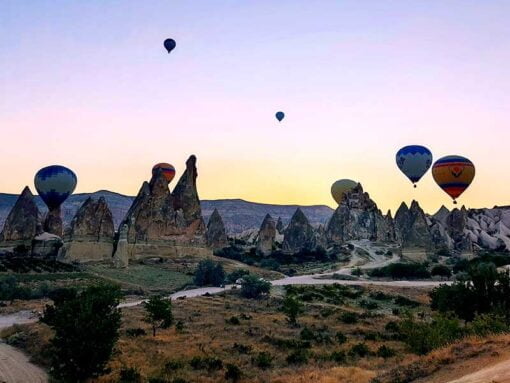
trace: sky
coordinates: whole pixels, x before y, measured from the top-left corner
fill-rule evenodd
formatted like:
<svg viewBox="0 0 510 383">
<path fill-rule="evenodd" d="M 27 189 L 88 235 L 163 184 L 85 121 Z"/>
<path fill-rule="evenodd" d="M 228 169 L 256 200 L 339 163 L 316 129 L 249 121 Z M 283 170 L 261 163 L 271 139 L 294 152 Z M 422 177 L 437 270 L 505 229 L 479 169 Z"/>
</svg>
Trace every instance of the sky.
<svg viewBox="0 0 510 383">
<path fill-rule="evenodd" d="M 254 202 L 335 206 L 329 188 L 336 179 L 349 178 L 360 182 L 382 210 L 395 209 L 404 201 L 418 200 L 425 210 L 432 213 L 443 204 L 452 208 L 451 200 L 434 182 L 430 171 L 415 190 L 395 165 L 395 152 L 405 144 L 427 145 L 436 159 L 449 154 L 463 155 L 474 162 L 478 172 L 472 185 L 458 201 L 470 208 L 510 204 L 510 180 L 508 173 L 510 142 L 510 1 L 491 0 L 403 1 L 278 0 L 86 1 L 4 0 L 0 2 L 0 108 L 1 192 L 19 193 L 26 184 L 33 188 L 33 176 L 39 168 L 56 163 L 72 168 L 79 178 L 77 192 L 91 192 L 102 189 L 133 195 L 150 176 L 152 166 L 160 161 L 173 163 L 180 177 L 190 154 L 198 156 L 198 189 L 202 199 L 241 198 Z M 163 40 L 170 37 L 176 40 L 177 48 L 169 55 L 163 48 Z M 281 109 L 287 116 L 280 124 L 273 115 Z"/>
</svg>

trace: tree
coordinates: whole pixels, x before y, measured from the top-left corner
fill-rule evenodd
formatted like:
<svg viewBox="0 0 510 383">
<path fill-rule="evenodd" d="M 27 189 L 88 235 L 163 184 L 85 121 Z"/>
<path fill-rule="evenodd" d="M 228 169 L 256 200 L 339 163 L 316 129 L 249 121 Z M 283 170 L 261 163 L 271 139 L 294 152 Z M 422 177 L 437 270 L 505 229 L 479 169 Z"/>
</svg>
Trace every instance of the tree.
<svg viewBox="0 0 510 383">
<path fill-rule="evenodd" d="M 199 263 L 195 272 L 194 281 L 195 285 L 200 286 L 220 286 L 224 283 L 225 277 L 225 272 L 222 265 L 211 260 L 207 259 L 202 261 Z"/>
<path fill-rule="evenodd" d="M 119 337 L 119 330 L 121 322 L 121 314 L 118 306 L 121 294 L 119 287 L 108 285 L 90 286 L 81 293 L 74 289 L 64 289 L 55 294 L 53 298 L 54 304 L 46 306 L 41 321 L 51 327 L 54 331 L 54 336 L 51 342 L 51 373 L 56 379 L 68 382 L 82 382 L 92 377 L 96 377 L 104 373 L 105 367 L 111 357 L 115 344 Z"/>
<path fill-rule="evenodd" d="M 259 298 L 263 295 L 269 293 L 271 286 L 269 282 L 257 276 L 249 274 L 243 277 L 243 281 L 241 285 L 241 295 L 246 298 L 255 299 Z"/>
<path fill-rule="evenodd" d="M 289 323 L 293 325 L 297 325 L 297 319 L 298 315 L 302 313 L 304 306 L 302 302 L 298 300 L 295 296 L 291 295 L 287 295 L 283 303 L 282 310 L 287 316 Z"/>
<path fill-rule="evenodd" d="M 172 309 L 170 300 L 165 300 L 160 296 L 153 296 L 144 304 L 146 312 L 145 322 L 151 324 L 153 332 L 153 336 L 156 336 L 156 332 L 158 328 L 164 329 L 168 328 L 172 325 L 173 321 Z"/>
<path fill-rule="evenodd" d="M 443 265 L 437 265 L 432 268 L 431 273 L 432 276 L 436 276 L 445 277 L 449 279 L 450 278 L 452 273 L 450 269 L 447 266 Z"/>
</svg>

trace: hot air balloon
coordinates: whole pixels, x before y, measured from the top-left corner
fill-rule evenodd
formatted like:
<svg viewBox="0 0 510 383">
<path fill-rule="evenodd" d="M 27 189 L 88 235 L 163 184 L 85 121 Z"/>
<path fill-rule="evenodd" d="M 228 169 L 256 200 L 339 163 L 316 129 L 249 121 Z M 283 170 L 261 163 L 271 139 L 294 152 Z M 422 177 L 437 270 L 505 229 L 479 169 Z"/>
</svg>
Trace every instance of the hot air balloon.
<svg viewBox="0 0 510 383">
<path fill-rule="evenodd" d="M 396 163 L 399 168 L 416 187 L 416 184 L 428 170 L 432 164 L 432 153 L 425 147 L 417 145 L 413 145 L 411 146 L 405 146 L 398 151 L 396 155 Z"/>
<path fill-rule="evenodd" d="M 276 119 L 280 122 L 284 119 L 285 115 L 284 112 L 280 111 L 278 111 L 275 115 Z"/>
<path fill-rule="evenodd" d="M 336 202 L 340 205 L 342 201 L 345 192 L 349 191 L 356 187 L 358 183 L 352 180 L 348 179 L 340 179 L 342 180 L 338 180 L 332 184 L 331 188 L 331 192 L 332 196 Z"/>
<path fill-rule="evenodd" d="M 71 195 L 75 188 L 77 183 L 77 178 L 74 172 L 64 166 L 56 165 L 52 165 L 39 170 L 35 176 L 34 182 L 36 190 L 48 207 L 50 211 L 58 209 L 63 202 Z"/>
<path fill-rule="evenodd" d="M 453 200 L 456 205 L 456 199 L 469 187 L 473 180 L 475 175 L 475 168 L 473 163 L 469 159 L 456 155 L 452 155 L 441 158 L 434 163 L 432 170 L 433 177 L 436 182 Z"/>
<path fill-rule="evenodd" d="M 170 53 L 176 46 L 176 41 L 170 38 L 164 41 L 164 46 L 168 53 Z"/>
<path fill-rule="evenodd" d="M 152 169 L 152 171 L 153 177 L 158 169 L 160 169 L 168 182 L 169 183 L 172 181 L 175 176 L 176 171 L 173 165 L 166 163 L 157 163 Z"/>
</svg>

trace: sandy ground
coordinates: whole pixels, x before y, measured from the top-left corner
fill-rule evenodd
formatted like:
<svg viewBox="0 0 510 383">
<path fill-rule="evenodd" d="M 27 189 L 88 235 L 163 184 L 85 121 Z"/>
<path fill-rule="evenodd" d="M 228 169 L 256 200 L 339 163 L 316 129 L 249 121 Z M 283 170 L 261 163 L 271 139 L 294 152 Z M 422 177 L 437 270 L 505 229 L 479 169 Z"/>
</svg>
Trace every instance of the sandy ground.
<svg viewBox="0 0 510 383">
<path fill-rule="evenodd" d="M 451 381 L 447 383 L 510 383 L 510 360 L 506 360 L 495 365 L 488 367 L 482 369 L 474 373 L 469 374 L 462 377 L 458 379 Z"/>
<path fill-rule="evenodd" d="M 3 343 L 0 343 L 0 382 L 5 383 L 39 383 L 48 382 L 48 377 L 45 371 L 31 363 L 26 355 L 12 347 Z"/>
</svg>

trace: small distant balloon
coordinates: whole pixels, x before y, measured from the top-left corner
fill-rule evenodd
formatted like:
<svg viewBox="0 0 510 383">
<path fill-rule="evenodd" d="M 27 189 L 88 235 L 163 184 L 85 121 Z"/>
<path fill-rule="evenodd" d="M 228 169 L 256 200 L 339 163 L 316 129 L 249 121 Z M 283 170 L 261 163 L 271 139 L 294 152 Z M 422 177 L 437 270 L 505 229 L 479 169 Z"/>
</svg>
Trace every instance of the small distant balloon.
<svg viewBox="0 0 510 383">
<path fill-rule="evenodd" d="M 157 170 L 160 168 L 165 178 L 168 182 L 169 183 L 172 181 L 175 176 L 176 171 L 173 165 L 166 163 L 159 163 L 155 165 L 154 165 L 152 169 L 152 174 L 155 175 Z"/>
<path fill-rule="evenodd" d="M 331 193 L 334 200 L 340 205 L 343 199 L 345 192 L 349 191 L 355 188 L 358 184 L 358 183 L 352 180 L 348 179 L 343 179 L 335 181 L 331 187 Z"/>
<path fill-rule="evenodd" d="M 435 163 L 432 169 L 433 178 L 439 186 L 444 191 L 452 198 L 456 205 L 456 199 L 469 187 L 473 180 L 475 175 L 475 166 L 470 160 L 464 157 L 456 155 L 451 155 L 439 159 Z"/>
<path fill-rule="evenodd" d="M 176 46 L 176 41 L 170 38 L 164 41 L 164 46 L 168 53 L 170 53 Z"/>
<path fill-rule="evenodd" d="M 77 183 L 77 177 L 73 171 L 63 166 L 57 165 L 53 165 L 41 169 L 35 174 L 34 183 L 38 193 L 50 210 L 58 208 L 73 192 Z"/>
<path fill-rule="evenodd" d="M 396 163 L 399 168 L 414 185 L 416 188 L 416 183 L 421 179 L 431 166 L 433 158 L 430 150 L 423 146 L 417 145 L 411 145 L 401 148 L 396 155 Z"/>
<path fill-rule="evenodd" d="M 285 115 L 284 112 L 280 111 L 278 111 L 275 115 L 277 120 L 280 122 L 284 119 Z"/>
</svg>

